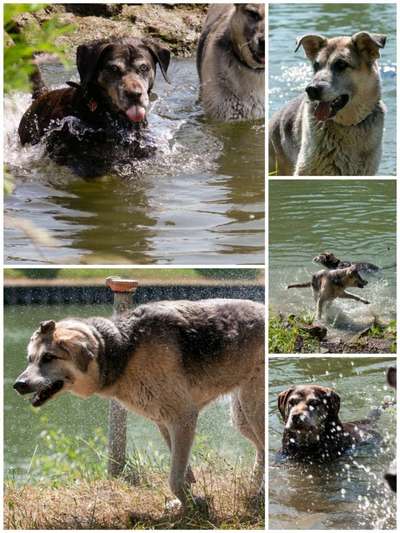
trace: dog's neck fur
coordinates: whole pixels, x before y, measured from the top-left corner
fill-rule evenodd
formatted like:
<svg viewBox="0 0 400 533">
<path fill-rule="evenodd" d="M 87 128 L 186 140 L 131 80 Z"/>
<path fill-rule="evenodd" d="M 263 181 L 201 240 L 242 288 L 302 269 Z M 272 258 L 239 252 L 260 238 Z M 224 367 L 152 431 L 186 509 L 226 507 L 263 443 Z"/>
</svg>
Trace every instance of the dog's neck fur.
<svg viewBox="0 0 400 533">
<path fill-rule="evenodd" d="M 115 382 L 123 373 L 134 350 L 134 340 L 124 333 L 118 325 L 118 321 L 99 317 L 93 317 L 86 320 L 86 322 L 92 329 L 95 336 L 98 341 L 97 361 L 99 366 L 101 388 L 104 388 Z"/>
</svg>

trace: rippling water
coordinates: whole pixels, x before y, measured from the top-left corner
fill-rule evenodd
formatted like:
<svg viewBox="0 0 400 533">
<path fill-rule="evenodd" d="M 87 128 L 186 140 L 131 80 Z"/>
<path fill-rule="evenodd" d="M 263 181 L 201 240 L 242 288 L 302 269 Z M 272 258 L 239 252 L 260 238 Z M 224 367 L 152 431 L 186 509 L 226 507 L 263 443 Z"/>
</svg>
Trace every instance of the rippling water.
<svg viewBox="0 0 400 533">
<path fill-rule="evenodd" d="M 269 186 L 269 302 L 275 310 L 294 313 L 314 310 L 314 304 L 310 288 L 285 290 L 289 283 L 309 281 L 312 274 L 322 267 L 312 264 L 312 258 L 324 251 L 330 251 L 343 260 L 372 262 L 383 269 L 378 275 L 368 276 L 369 285 L 362 290 L 362 295 L 373 303 L 369 305 L 338 299 L 332 305 L 329 312 L 329 323 L 340 335 L 360 329 L 370 324 L 375 317 L 387 320 L 395 317 L 396 305 L 396 185 L 394 180 L 271 180 Z M 359 288 L 352 291 L 361 294 Z"/>
<path fill-rule="evenodd" d="M 316 465 L 279 464 L 274 460 L 281 443 L 283 425 L 277 406 L 277 395 L 293 384 L 318 384 L 335 388 L 341 397 L 340 419 L 344 421 L 353 421 L 365 418 L 373 407 L 381 406 L 386 395 L 393 399 L 394 391 L 386 386 L 386 370 L 396 360 L 384 358 L 303 358 L 272 359 L 269 366 L 269 445 L 270 457 L 269 480 L 269 528 L 274 529 L 396 529 L 396 499 L 383 482 L 383 475 L 395 455 L 396 439 L 396 413 L 393 407 L 384 411 L 376 428 L 382 438 L 382 442 L 360 447 L 356 454 L 345 456 L 330 464 L 320 466 Z"/>
<path fill-rule="evenodd" d="M 262 123 L 214 124 L 205 120 L 197 100 L 198 90 L 197 74 L 193 60 L 175 60 L 170 68 L 171 85 L 157 78 L 153 106 L 149 122 L 149 134 L 158 147 L 156 157 L 117 169 L 119 174 L 88 181 L 73 176 L 69 170 L 55 165 L 44 155 L 42 146 L 20 147 L 17 135 L 18 123 L 30 100 L 26 93 L 5 98 L 5 162 L 15 180 L 15 190 L 6 200 L 6 215 L 30 221 L 37 227 L 45 230 L 55 240 L 50 246 L 42 245 L 40 252 L 32 237 L 32 232 L 6 221 L 5 240 L 6 262 L 19 264 L 39 262 L 62 263 L 119 263 L 123 262 L 185 264 L 263 264 L 264 240 L 264 128 Z M 66 73 L 58 67 L 51 66 L 44 72 L 51 87 L 62 86 L 65 80 L 76 79 L 73 72 Z"/>
<path fill-rule="evenodd" d="M 383 89 L 383 99 L 388 109 L 386 117 L 382 159 L 379 170 L 380 175 L 395 175 L 396 171 L 396 80 L 397 76 L 396 53 L 396 7 L 395 3 L 334 4 L 321 2 L 316 4 L 270 4 L 269 9 L 269 108 L 270 116 L 289 100 L 302 93 L 312 74 L 312 70 L 302 51 L 294 53 L 296 38 L 308 33 L 315 33 L 330 37 L 342 35 L 351 35 L 362 30 L 378 33 L 387 34 L 387 44 L 381 52 L 380 67 Z"/>
</svg>

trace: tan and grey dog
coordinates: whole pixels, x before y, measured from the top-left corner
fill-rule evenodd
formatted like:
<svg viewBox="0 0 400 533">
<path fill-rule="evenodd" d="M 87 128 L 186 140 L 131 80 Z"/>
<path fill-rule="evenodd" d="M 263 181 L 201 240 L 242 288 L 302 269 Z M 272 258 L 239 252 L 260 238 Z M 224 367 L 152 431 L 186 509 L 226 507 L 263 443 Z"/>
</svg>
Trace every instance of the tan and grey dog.
<svg viewBox="0 0 400 533">
<path fill-rule="evenodd" d="M 332 270 L 322 270 L 313 274 L 310 282 L 297 284 L 288 285 L 287 289 L 294 288 L 299 288 L 312 287 L 314 299 L 316 303 L 316 319 L 320 320 L 322 316 L 325 306 L 329 304 L 336 298 L 344 298 L 359 301 L 365 304 L 369 304 L 370 302 L 358 296 L 344 290 L 349 287 L 354 287 L 363 288 L 369 283 L 361 277 L 356 264 L 349 267 Z"/>
<path fill-rule="evenodd" d="M 172 460 L 170 478 L 170 488 L 184 508 L 191 498 L 190 486 L 195 480 L 189 465 L 189 457 L 200 410 L 221 395 L 231 393 L 233 420 L 240 432 L 253 443 L 256 449 L 256 460 L 253 477 L 255 494 L 263 494 L 264 453 L 264 305 L 245 300 L 215 299 L 199 301 L 168 301 L 142 305 L 125 315 L 111 320 L 97 317 L 86 319 L 66 319 L 56 323 L 52 320 L 42 322 L 31 338 L 28 347 L 28 366 L 15 382 L 14 387 L 20 394 L 33 394 L 30 401 L 35 408 L 64 392 L 70 392 L 83 398 L 96 395 L 117 400 L 128 409 L 144 416 L 156 423 L 171 452 Z"/>
<path fill-rule="evenodd" d="M 296 50 L 302 46 L 313 67 L 314 76 L 305 89 L 305 94 L 291 101 L 271 118 L 269 128 L 269 170 L 280 175 L 349 175 L 373 175 L 377 173 L 380 161 L 385 109 L 381 96 L 381 85 L 377 60 L 380 56 L 379 51 L 385 46 L 386 36 L 362 31 L 350 37 L 327 38 L 319 35 L 306 35 L 298 39 Z"/>
<path fill-rule="evenodd" d="M 264 118 L 265 105 L 265 3 L 251 3 L 249 4 L 214 4 L 210 5 L 204 27 L 199 42 L 197 52 L 197 66 L 201 84 L 200 95 L 206 114 L 212 118 L 223 121 L 254 119 Z"/>
</svg>

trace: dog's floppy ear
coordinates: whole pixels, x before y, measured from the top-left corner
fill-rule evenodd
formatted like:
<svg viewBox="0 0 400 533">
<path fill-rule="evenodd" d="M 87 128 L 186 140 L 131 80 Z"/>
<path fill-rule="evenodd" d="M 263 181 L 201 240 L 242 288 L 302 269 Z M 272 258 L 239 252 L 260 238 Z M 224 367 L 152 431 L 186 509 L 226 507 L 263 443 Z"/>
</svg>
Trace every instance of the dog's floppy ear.
<svg viewBox="0 0 400 533">
<path fill-rule="evenodd" d="M 80 78 L 82 88 L 85 92 L 89 85 L 94 79 L 99 62 L 103 53 L 111 44 L 107 41 L 94 41 L 94 42 L 78 46 L 76 58 L 77 66 Z"/>
<path fill-rule="evenodd" d="M 320 35 L 307 34 L 297 38 L 295 51 L 296 53 L 300 46 L 303 46 L 306 55 L 309 60 L 314 60 L 319 51 L 325 46 L 327 42 L 327 38 Z"/>
<path fill-rule="evenodd" d="M 337 418 L 340 410 L 340 396 L 336 392 L 329 388 L 326 394 L 326 398 L 328 410 L 329 413 L 332 417 Z"/>
<path fill-rule="evenodd" d="M 55 330 L 56 322 L 53 320 L 46 320 L 48 321 L 43 321 L 40 323 L 39 332 L 39 333 L 44 335 L 48 335 L 54 331 Z"/>
<path fill-rule="evenodd" d="M 70 354 L 71 358 L 76 365 L 79 370 L 83 372 L 87 371 L 89 364 L 95 357 L 95 355 L 88 342 L 76 338 L 74 334 L 69 335 L 63 335 L 63 337 L 59 338 L 58 343 L 62 349 Z"/>
<path fill-rule="evenodd" d="M 380 57 L 379 49 L 384 48 L 386 41 L 386 35 L 371 33 L 364 31 L 355 34 L 351 37 L 352 42 L 356 47 L 359 53 L 364 55 L 366 60 L 373 61 Z"/>
<path fill-rule="evenodd" d="M 285 423 L 287 419 L 286 412 L 286 408 L 287 402 L 290 396 L 295 389 L 295 387 L 292 387 L 282 392 L 278 395 L 278 408 L 284 421 Z"/>
<path fill-rule="evenodd" d="M 145 45 L 148 49 L 152 55 L 155 62 L 159 64 L 162 73 L 165 80 L 170 83 L 167 75 L 167 71 L 169 66 L 171 53 L 169 49 L 165 47 L 154 41 L 148 39 L 144 39 L 143 41 Z"/>
</svg>

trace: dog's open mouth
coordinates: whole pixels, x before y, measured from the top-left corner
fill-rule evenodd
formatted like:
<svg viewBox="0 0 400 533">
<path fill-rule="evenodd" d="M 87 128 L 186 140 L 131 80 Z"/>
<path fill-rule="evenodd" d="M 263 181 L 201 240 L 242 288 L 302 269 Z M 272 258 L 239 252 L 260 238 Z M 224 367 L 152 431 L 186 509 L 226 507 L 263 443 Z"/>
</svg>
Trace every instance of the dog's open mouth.
<svg viewBox="0 0 400 533">
<path fill-rule="evenodd" d="M 259 48 L 256 50 L 254 50 L 250 48 L 251 53 L 254 61 L 259 64 L 264 66 L 265 64 L 265 48 Z"/>
<path fill-rule="evenodd" d="M 321 121 L 323 122 L 329 119 L 334 117 L 349 101 L 349 96 L 346 94 L 344 94 L 329 102 L 318 101 L 318 102 L 314 110 L 314 115 L 317 121 Z"/>
<path fill-rule="evenodd" d="M 63 388 L 64 384 L 63 380 L 58 380 L 45 387 L 34 393 L 34 394 L 30 400 L 32 406 L 37 407 L 42 405 Z"/>
<path fill-rule="evenodd" d="M 363 279 L 360 275 L 359 273 L 358 275 L 359 279 L 358 283 L 358 287 L 360 288 L 364 288 L 367 284 L 368 286 L 368 281 Z"/>
</svg>

